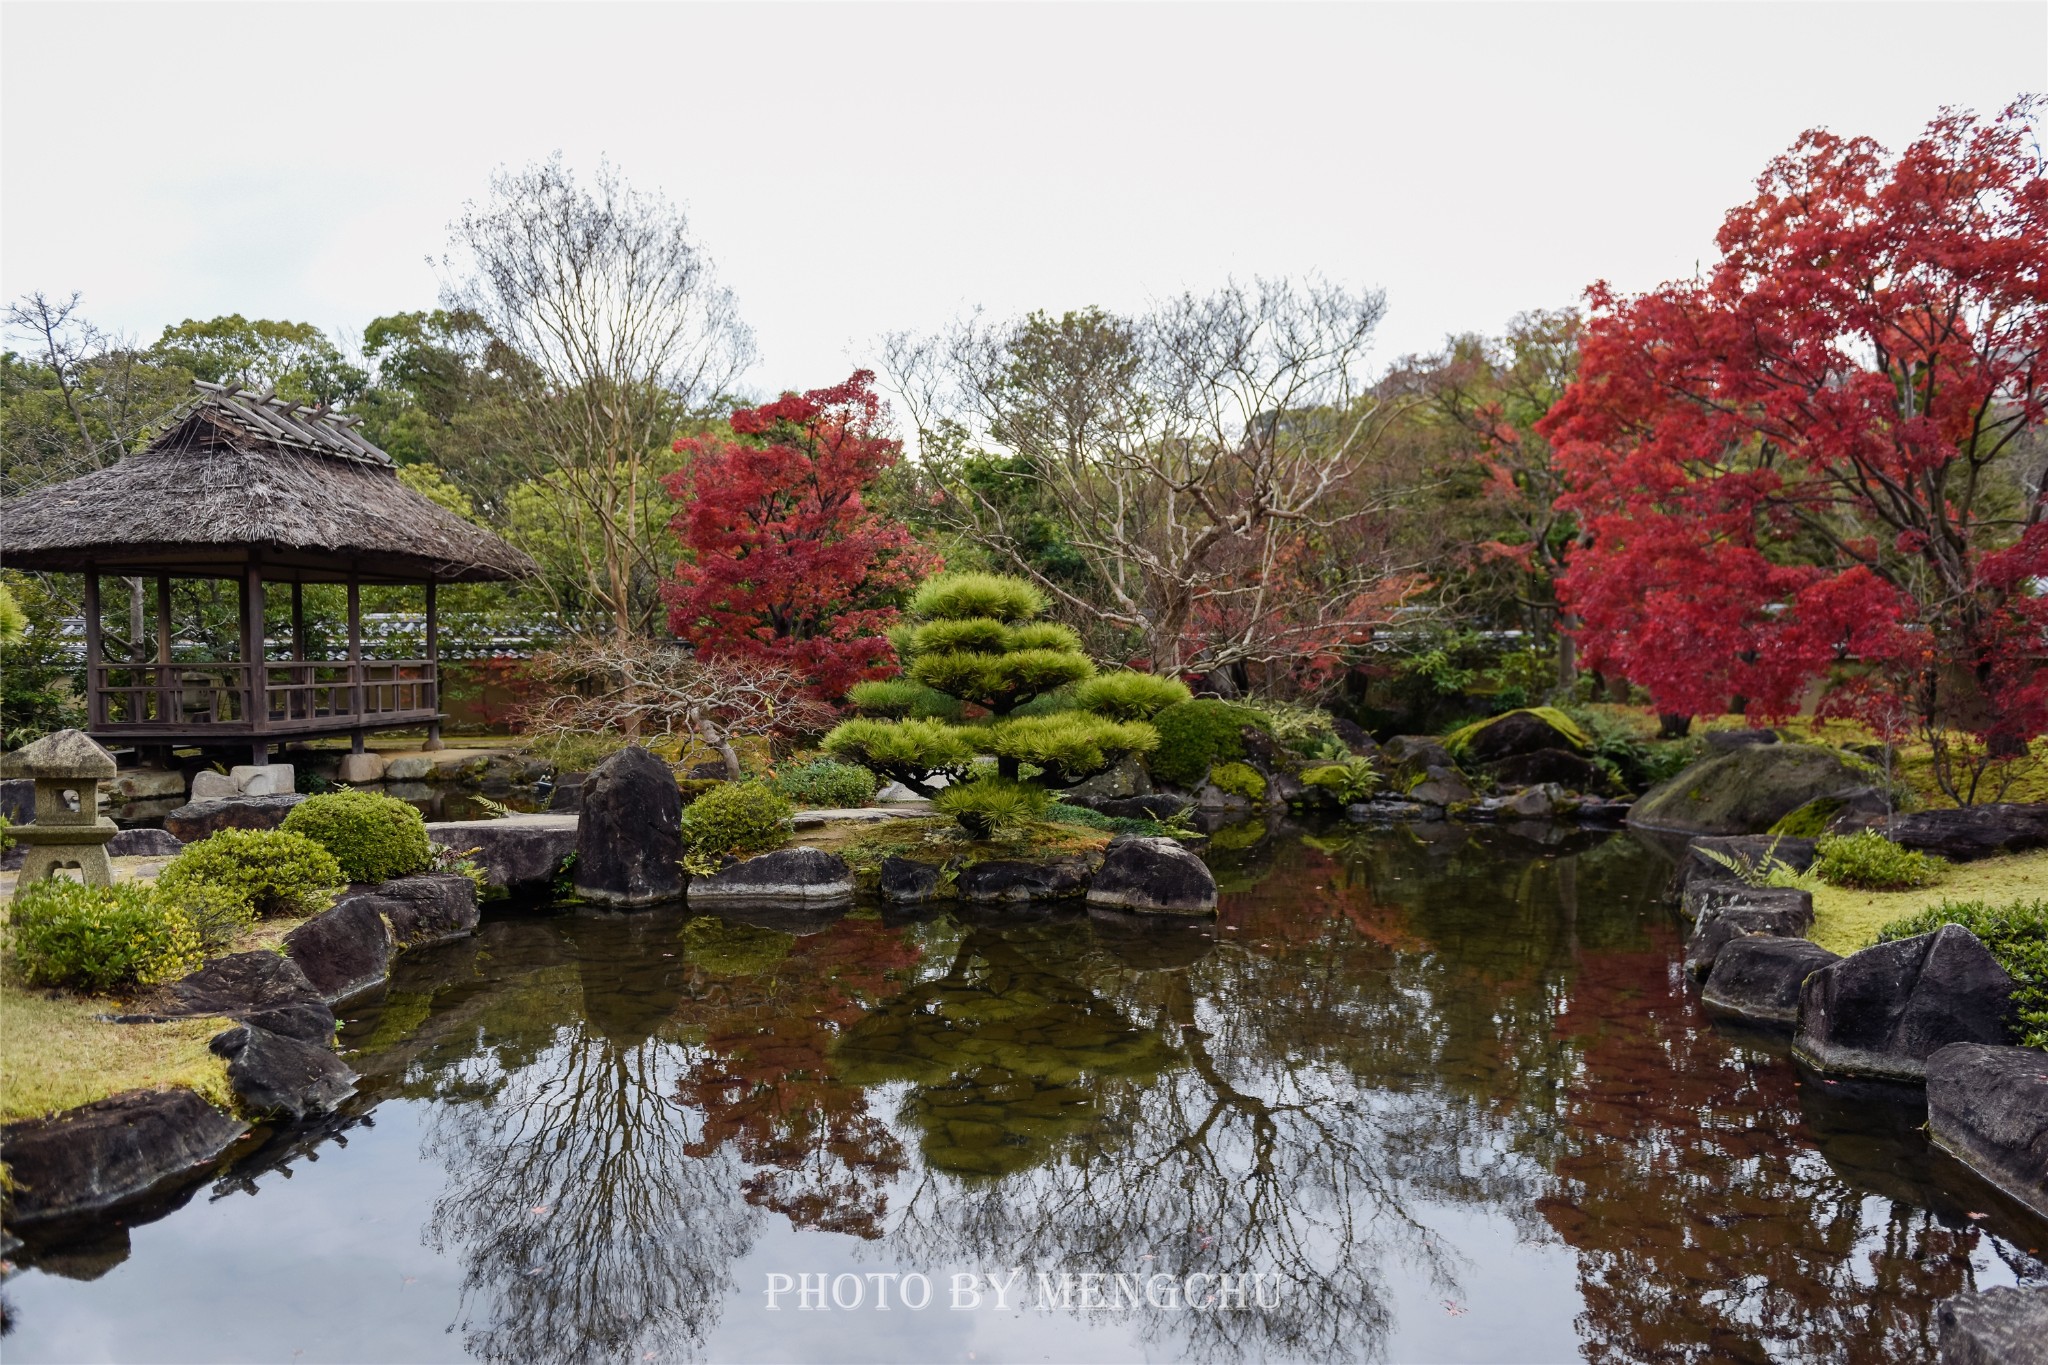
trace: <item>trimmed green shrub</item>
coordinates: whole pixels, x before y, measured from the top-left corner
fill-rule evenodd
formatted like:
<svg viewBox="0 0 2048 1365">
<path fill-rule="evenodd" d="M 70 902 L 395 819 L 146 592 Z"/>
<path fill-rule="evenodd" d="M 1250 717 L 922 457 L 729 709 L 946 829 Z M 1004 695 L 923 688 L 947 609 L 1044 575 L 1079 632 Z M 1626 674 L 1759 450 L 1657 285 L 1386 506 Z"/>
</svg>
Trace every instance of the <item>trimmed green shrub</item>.
<svg viewBox="0 0 2048 1365">
<path fill-rule="evenodd" d="M 951 785 L 940 791 L 933 801 L 934 811 L 953 818 L 972 839 L 985 840 L 1044 815 L 1050 803 L 1050 795 L 1038 787 L 998 777 L 984 777 L 976 781 Z"/>
<path fill-rule="evenodd" d="M 759 781 L 736 783 L 725 783 L 701 796 L 683 810 L 681 825 L 687 863 L 697 866 L 715 866 L 721 856 L 747 857 L 779 847 L 792 830 L 789 821 L 793 808 L 786 798 Z"/>
<path fill-rule="evenodd" d="M 311 838 L 333 854 L 348 882 L 375 883 L 427 870 L 433 863 L 422 812 L 405 801 L 378 793 L 352 790 L 309 797 L 290 811 L 279 828 Z"/>
<path fill-rule="evenodd" d="M 165 868 L 156 885 L 164 895 L 186 883 L 207 883 L 243 894 L 260 916 L 313 912 L 323 907 L 327 892 L 346 880 L 337 859 L 323 846 L 311 838 L 289 831 L 228 829 L 188 846 Z"/>
<path fill-rule="evenodd" d="M 183 879 L 166 886 L 160 883 L 152 889 L 151 904 L 160 914 L 181 915 L 192 925 L 202 948 L 208 952 L 216 952 L 228 947 L 257 920 L 256 911 L 246 892 L 236 887 Z"/>
<path fill-rule="evenodd" d="M 1003 622 L 1027 620 L 1043 615 L 1050 604 L 1043 593 L 1025 580 L 1007 576 L 979 573 L 957 573 L 937 576 L 927 581 L 914 593 L 908 605 L 909 616 L 925 620 L 989 617 Z"/>
<path fill-rule="evenodd" d="M 1154 778 L 1186 789 L 1198 785 L 1214 763 L 1241 760 L 1245 755 L 1240 731 L 1249 724 L 1271 732 L 1271 721 L 1249 707 L 1212 698 L 1198 698 L 1166 707 L 1155 714 L 1151 722 L 1158 734 L 1158 743 L 1148 762 Z"/>
<path fill-rule="evenodd" d="M 1012 718 L 989 726 L 981 735 L 986 750 L 1017 765 L 1032 764 L 1040 769 L 1048 785 L 1065 787 L 1110 767 L 1128 757 L 1150 751 L 1159 740 L 1153 727 L 1139 722 L 1119 723 L 1079 711 L 1043 716 Z"/>
<path fill-rule="evenodd" d="M 2014 1015 L 2020 1042 L 2025 1046 L 2048 1050 L 2048 898 L 1994 905 L 1983 901 L 1943 902 L 1916 915 L 1888 923 L 1879 931 L 1876 942 L 1888 942 L 1932 932 L 1949 923 L 1960 924 L 1978 938 L 2020 986 L 2014 996 Z"/>
<path fill-rule="evenodd" d="M 917 790 L 929 791 L 928 779 L 939 775 L 955 781 L 967 772 L 975 757 L 975 747 L 962 728 L 933 720 L 908 720 L 892 721 L 858 718 L 841 723 L 825 736 L 821 746 L 835 758 L 852 763 Z"/>
<path fill-rule="evenodd" d="M 864 806 L 873 799 L 879 785 L 874 773 L 863 767 L 827 759 L 818 759 L 807 763 L 785 768 L 778 772 L 771 784 L 777 792 L 799 806 L 818 808 L 855 808 Z"/>
<path fill-rule="evenodd" d="M 1189 701 L 1191 694 L 1186 685 L 1177 679 L 1128 670 L 1096 675 L 1080 683 L 1073 690 L 1074 701 L 1082 709 L 1115 721 L 1147 721 L 1166 707 Z"/>
<path fill-rule="evenodd" d="M 1234 761 L 1213 765 L 1208 775 L 1208 781 L 1224 792 L 1240 796 L 1256 803 L 1264 799 L 1267 785 L 1264 777 L 1247 763 Z"/>
<path fill-rule="evenodd" d="M 959 700 L 922 684 L 902 679 L 860 682 L 848 689 L 847 698 L 862 715 L 887 719 L 932 719 L 950 721 L 959 721 L 963 708 Z"/>
<path fill-rule="evenodd" d="M 1380 775 L 1370 760 L 1360 757 L 1351 757 L 1341 762 L 1310 767 L 1301 772 L 1301 780 L 1305 786 L 1323 791 L 1338 804 L 1345 805 L 1366 800 L 1380 788 Z"/>
<path fill-rule="evenodd" d="M 1946 874 L 1948 863 L 1939 857 L 1900 847 L 1874 830 L 1862 830 L 1846 836 L 1823 836 L 1816 845 L 1816 857 L 1810 871 L 1822 881 L 1835 886 L 1867 890 L 1899 890 L 1936 884 Z"/>
<path fill-rule="evenodd" d="M 204 961 L 198 932 L 182 914 L 159 909 L 146 889 L 130 884 L 94 888 L 62 877 L 35 881 L 17 891 L 8 913 L 18 969 L 29 983 L 98 992 L 165 981 L 197 969 Z"/>
</svg>

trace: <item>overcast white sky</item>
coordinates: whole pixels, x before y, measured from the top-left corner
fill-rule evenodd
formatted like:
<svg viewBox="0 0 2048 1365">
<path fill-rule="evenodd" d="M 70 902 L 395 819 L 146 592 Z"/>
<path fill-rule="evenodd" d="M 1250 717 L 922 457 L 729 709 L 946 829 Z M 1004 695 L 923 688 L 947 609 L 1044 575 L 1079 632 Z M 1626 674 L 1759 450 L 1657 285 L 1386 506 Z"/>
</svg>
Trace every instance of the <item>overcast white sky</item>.
<svg viewBox="0 0 2048 1365">
<path fill-rule="evenodd" d="M 496 168 L 561 152 L 579 169 L 608 154 L 635 184 L 659 187 L 685 205 L 760 338 L 757 392 L 836 382 L 884 329 L 937 327 L 963 308 L 1121 307 L 1239 275 L 1311 272 L 1388 291 L 1381 356 L 1432 347 L 1449 331 L 1498 328 L 1519 309 L 1568 304 L 1596 277 L 1637 289 L 1693 271 L 1726 208 L 1744 197 L 1766 160 L 1816 123 L 1901 145 L 1945 102 L 1991 113 L 2023 91 L 2048 91 L 2048 4 L 999 5 L 5 4 L 0 17 L 0 293 L 83 291 L 88 316 L 148 341 L 168 322 L 227 313 L 306 320 L 355 337 L 372 316 L 433 305 L 448 222 Z"/>
</svg>

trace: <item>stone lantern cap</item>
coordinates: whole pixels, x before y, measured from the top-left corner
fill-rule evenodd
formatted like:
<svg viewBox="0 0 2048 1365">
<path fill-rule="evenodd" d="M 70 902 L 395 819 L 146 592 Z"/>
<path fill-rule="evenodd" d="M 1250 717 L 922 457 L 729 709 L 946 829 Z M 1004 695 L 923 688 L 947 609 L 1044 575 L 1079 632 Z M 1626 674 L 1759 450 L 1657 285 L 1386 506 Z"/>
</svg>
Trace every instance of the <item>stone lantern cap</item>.
<svg viewBox="0 0 2048 1365">
<path fill-rule="evenodd" d="M 44 781 L 89 781 L 112 780 L 117 774 L 117 763 L 107 751 L 81 730 L 65 729 L 46 736 L 0 759 L 0 775 Z"/>
</svg>

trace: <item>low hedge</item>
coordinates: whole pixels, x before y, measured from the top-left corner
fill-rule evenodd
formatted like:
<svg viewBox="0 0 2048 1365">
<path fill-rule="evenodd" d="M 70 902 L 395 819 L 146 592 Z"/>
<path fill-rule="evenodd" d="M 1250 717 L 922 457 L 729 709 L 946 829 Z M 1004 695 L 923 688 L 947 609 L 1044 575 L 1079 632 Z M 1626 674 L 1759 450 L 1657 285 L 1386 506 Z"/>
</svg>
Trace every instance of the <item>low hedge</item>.
<svg viewBox="0 0 2048 1365">
<path fill-rule="evenodd" d="M 160 906 L 146 889 L 132 884 L 89 886 L 64 878 L 47 878 L 18 889 L 8 914 L 17 966 L 28 983 L 98 992 L 159 983 L 198 969 L 204 957 L 199 934 L 186 915 Z"/>
</svg>

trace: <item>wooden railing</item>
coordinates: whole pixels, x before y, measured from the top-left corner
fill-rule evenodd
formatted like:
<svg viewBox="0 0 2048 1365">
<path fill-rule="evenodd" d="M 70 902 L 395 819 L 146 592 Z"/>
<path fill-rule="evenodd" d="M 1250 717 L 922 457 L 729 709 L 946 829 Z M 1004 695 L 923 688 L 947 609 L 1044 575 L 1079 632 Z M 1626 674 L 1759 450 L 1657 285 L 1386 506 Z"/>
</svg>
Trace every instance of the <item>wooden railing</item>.
<svg viewBox="0 0 2048 1365">
<path fill-rule="evenodd" d="M 437 668 L 430 660 L 267 661 L 259 666 L 238 662 L 108 663 L 88 668 L 89 727 L 94 731 L 144 730 L 201 736 L 209 732 L 260 733 L 264 731 L 334 728 L 435 715 L 439 708 Z M 253 695 L 260 678 L 261 697 Z"/>
</svg>

